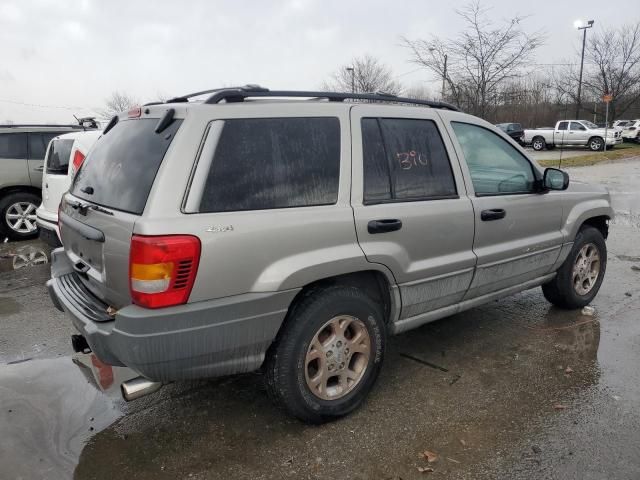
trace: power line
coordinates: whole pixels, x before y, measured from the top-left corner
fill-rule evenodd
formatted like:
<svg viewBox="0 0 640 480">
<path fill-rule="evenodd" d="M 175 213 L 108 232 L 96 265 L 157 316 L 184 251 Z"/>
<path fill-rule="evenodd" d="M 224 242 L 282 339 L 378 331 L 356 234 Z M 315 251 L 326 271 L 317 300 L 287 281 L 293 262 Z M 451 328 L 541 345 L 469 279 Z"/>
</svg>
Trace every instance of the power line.
<svg viewBox="0 0 640 480">
<path fill-rule="evenodd" d="M 46 105 L 40 104 L 36 104 L 17 101 L 12 100 L 0 99 L 0 102 L 30 107 L 40 108 L 57 109 L 61 109 L 74 111 L 81 110 L 93 110 L 89 107 L 71 106 Z"/>
</svg>

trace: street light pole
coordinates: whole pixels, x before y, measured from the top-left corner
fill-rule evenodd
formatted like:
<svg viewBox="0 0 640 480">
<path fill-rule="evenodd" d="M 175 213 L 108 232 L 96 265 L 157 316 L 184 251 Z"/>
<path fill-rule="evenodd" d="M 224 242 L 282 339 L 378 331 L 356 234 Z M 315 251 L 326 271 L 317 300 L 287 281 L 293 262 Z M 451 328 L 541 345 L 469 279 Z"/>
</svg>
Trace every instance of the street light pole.
<svg viewBox="0 0 640 480">
<path fill-rule="evenodd" d="M 354 71 L 354 67 L 346 67 L 346 70 L 350 72 L 351 76 L 351 93 L 355 93 L 355 88 Z"/>
<path fill-rule="evenodd" d="M 586 39 L 586 32 L 588 28 L 592 28 L 595 20 L 589 20 L 586 25 L 582 25 L 582 22 L 578 21 L 575 24 L 578 30 L 583 30 L 583 38 L 582 47 L 581 62 L 578 87 L 577 98 L 576 113 L 575 118 L 579 119 L 581 103 L 581 90 L 583 74 L 584 58 Z"/>
</svg>

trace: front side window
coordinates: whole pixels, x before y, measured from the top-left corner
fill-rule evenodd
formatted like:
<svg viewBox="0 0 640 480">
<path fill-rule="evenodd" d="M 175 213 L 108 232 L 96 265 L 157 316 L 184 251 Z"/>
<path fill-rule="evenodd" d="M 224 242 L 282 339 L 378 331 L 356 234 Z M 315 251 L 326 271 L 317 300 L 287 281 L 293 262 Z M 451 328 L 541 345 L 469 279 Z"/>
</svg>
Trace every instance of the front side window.
<svg viewBox="0 0 640 480">
<path fill-rule="evenodd" d="M 6 134 L 0 134 L 0 158 L 9 159 L 27 159 L 27 133 L 8 133 Z"/>
<path fill-rule="evenodd" d="M 532 164 L 514 147 L 498 135 L 485 128 L 476 125 L 458 122 L 452 122 L 453 129 L 462 148 L 471 177 L 476 195 L 494 195 L 516 193 L 529 193 L 533 191 L 535 179 Z"/>
<path fill-rule="evenodd" d="M 571 122 L 570 127 L 571 130 L 576 131 L 583 131 L 587 129 L 581 124 L 577 122 Z"/>
<path fill-rule="evenodd" d="M 387 118 L 363 118 L 361 121 L 363 146 L 364 204 L 371 204 L 389 201 L 410 201 L 457 197 L 457 191 L 447 151 L 436 125 L 432 120 Z"/>
<path fill-rule="evenodd" d="M 337 202 L 340 164 L 340 124 L 338 118 L 331 117 L 293 118 L 225 119 L 205 183 L 199 208 L 199 212 L 217 212 L 270 209 L 333 204 Z"/>
</svg>

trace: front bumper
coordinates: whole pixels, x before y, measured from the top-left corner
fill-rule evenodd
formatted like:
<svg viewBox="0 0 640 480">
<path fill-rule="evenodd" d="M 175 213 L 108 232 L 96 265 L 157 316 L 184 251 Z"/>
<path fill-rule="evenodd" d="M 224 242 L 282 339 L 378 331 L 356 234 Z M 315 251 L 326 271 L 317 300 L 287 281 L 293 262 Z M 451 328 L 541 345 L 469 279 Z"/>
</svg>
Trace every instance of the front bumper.
<svg viewBox="0 0 640 480">
<path fill-rule="evenodd" d="M 53 303 L 58 309 L 67 313 L 76 329 L 82 334 L 97 357 L 107 364 L 128 367 L 150 380 L 166 382 L 176 380 L 211 377 L 251 371 L 261 367 L 267 349 L 274 339 L 283 321 L 290 303 L 298 292 L 298 289 L 272 293 L 253 293 L 153 310 L 131 304 L 110 315 L 107 305 L 86 289 L 73 269 L 63 249 L 52 251 L 52 277 L 46 284 Z"/>
<path fill-rule="evenodd" d="M 614 146 L 623 143 L 623 141 L 622 137 L 612 138 L 613 137 L 608 137 L 606 140 L 606 145 L 609 146 Z"/>
</svg>

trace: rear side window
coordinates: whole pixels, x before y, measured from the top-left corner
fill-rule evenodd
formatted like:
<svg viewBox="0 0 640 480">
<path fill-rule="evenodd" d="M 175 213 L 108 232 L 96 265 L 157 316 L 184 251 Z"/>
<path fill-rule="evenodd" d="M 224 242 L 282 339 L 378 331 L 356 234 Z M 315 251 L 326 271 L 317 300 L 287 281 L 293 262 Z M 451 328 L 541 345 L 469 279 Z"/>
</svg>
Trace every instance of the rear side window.
<svg viewBox="0 0 640 480">
<path fill-rule="evenodd" d="M 5 134 L 0 134 L 0 158 L 9 159 L 27 159 L 27 133 L 7 133 Z"/>
<path fill-rule="evenodd" d="M 457 191 L 447 151 L 436 125 L 432 120 L 384 118 L 363 118 L 361 122 L 363 142 L 364 182 L 364 204 L 371 204 L 389 201 L 413 201 L 457 197 Z"/>
<path fill-rule="evenodd" d="M 28 133 L 29 160 L 43 160 L 45 156 L 46 149 L 50 141 L 55 137 L 65 132 L 43 132 L 41 133 L 38 132 L 34 133 Z"/>
<path fill-rule="evenodd" d="M 333 204 L 337 202 L 340 164 L 340 124 L 337 118 L 329 117 L 231 119 L 225 120 L 205 183 L 199 208 L 199 212 L 216 212 L 283 208 Z"/>
<path fill-rule="evenodd" d="M 138 119 L 121 121 L 97 141 L 76 176 L 71 192 L 75 196 L 103 206 L 135 214 L 142 213 L 159 167 L 169 146 L 183 120 L 176 120 L 160 133 L 153 132 L 159 119 Z"/>
<path fill-rule="evenodd" d="M 49 145 L 46 169 L 46 172 L 52 174 L 67 174 L 71 151 L 74 141 L 70 139 L 54 139 Z"/>
</svg>

